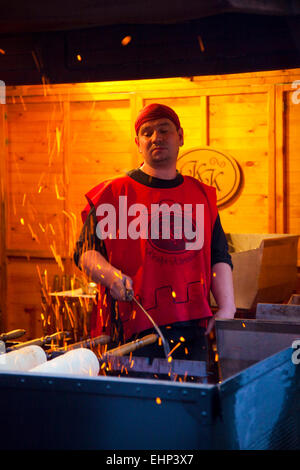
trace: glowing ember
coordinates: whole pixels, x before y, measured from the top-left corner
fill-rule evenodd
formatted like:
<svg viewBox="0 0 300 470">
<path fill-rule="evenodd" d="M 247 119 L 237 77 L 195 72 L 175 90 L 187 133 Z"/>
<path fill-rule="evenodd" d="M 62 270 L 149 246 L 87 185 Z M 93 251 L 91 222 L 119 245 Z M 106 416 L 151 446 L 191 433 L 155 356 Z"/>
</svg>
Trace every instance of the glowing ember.
<svg viewBox="0 0 300 470">
<path fill-rule="evenodd" d="M 172 297 L 175 298 L 176 298 L 176 294 L 173 290 L 172 292 Z"/>
<path fill-rule="evenodd" d="M 155 399 L 156 403 L 156 404 L 160 405 L 162 402 L 160 398 L 161 397 L 156 397 L 156 401 Z"/>
</svg>

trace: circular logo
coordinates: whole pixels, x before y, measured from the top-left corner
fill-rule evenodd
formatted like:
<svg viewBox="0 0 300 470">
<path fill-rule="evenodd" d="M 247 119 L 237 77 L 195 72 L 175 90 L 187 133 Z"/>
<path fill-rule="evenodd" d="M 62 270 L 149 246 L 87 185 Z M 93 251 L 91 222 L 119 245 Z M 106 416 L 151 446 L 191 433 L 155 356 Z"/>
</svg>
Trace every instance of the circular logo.
<svg viewBox="0 0 300 470">
<path fill-rule="evenodd" d="M 157 249 L 165 253 L 181 254 L 186 252 L 186 243 L 195 241 L 196 235 L 196 224 L 192 217 L 192 214 L 183 209 L 181 204 L 175 203 L 175 201 L 164 200 L 159 202 L 157 210 L 151 211 L 149 219 L 148 231 L 149 235 L 148 241 L 152 247 Z M 191 237 L 187 239 L 185 231 L 186 227 L 190 228 Z"/>
<path fill-rule="evenodd" d="M 241 179 L 240 169 L 236 161 L 230 156 L 220 151 L 208 147 L 206 148 L 197 148 L 191 149 L 181 154 L 178 158 L 178 169 L 182 174 L 191 176 L 208 185 L 216 188 L 217 200 L 217 205 L 220 206 L 230 200 L 238 191 Z"/>
</svg>

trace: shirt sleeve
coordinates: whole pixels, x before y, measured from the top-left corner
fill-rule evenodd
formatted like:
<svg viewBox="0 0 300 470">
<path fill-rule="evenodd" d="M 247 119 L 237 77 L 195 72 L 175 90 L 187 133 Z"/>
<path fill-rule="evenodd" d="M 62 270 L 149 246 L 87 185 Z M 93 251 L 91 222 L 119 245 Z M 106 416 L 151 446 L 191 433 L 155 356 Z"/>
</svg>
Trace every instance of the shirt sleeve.
<svg viewBox="0 0 300 470">
<path fill-rule="evenodd" d="M 221 223 L 219 214 L 218 213 L 213 229 L 212 237 L 211 252 L 211 265 L 222 262 L 230 265 L 233 270 L 233 266 L 231 256 L 229 253 L 227 240 L 223 229 Z"/>
<path fill-rule="evenodd" d="M 104 242 L 97 237 L 96 232 L 97 219 L 96 216 L 96 210 L 93 205 L 88 214 L 83 226 L 78 240 L 75 247 L 73 258 L 76 265 L 78 266 L 80 257 L 84 251 L 93 250 L 100 252 L 103 256 L 107 257 L 105 246 Z"/>
</svg>

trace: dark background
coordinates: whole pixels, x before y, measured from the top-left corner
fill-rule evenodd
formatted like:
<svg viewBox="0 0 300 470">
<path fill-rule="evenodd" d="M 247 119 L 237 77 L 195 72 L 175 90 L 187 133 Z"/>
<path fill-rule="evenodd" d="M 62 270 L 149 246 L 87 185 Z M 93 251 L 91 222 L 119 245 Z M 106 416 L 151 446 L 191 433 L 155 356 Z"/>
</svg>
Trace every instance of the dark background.
<svg viewBox="0 0 300 470">
<path fill-rule="evenodd" d="M 7 0 L 0 2 L 0 79 L 8 85 L 22 85 L 48 83 L 88 82 L 181 76 L 210 75 L 293 68 L 300 67 L 300 2 L 284 0 L 150 0 L 77 0 L 71 1 L 55 0 L 45 3 L 35 0 Z M 125 36 L 131 36 L 131 40 L 126 47 L 120 43 Z M 76 59 L 79 54 L 82 60 Z"/>
</svg>

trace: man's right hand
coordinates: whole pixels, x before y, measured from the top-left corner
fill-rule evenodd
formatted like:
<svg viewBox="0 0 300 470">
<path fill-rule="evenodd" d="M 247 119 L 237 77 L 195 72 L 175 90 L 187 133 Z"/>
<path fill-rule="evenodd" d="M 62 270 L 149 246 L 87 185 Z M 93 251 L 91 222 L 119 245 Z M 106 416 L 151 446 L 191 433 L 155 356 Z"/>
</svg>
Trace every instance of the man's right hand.
<svg viewBox="0 0 300 470">
<path fill-rule="evenodd" d="M 123 301 L 132 299 L 133 294 L 133 283 L 132 279 L 110 264 L 99 252 L 92 250 L 88 250 L 81 255 L 79 262 L 79 266 L 93 282 L 102 284 L 110 290 L 110 293 L 114 299 Z"/>
<path fill-rule="evenodd" d="M 111 281 L 109 286 L 111 295 L 114 299 L 122 301 L 131 300 L 130 298 L 133 294 L 133 284 L 132 279 L 128 276 L 122 273 L 118 270 L 114 270 Z"/>
</svg>

